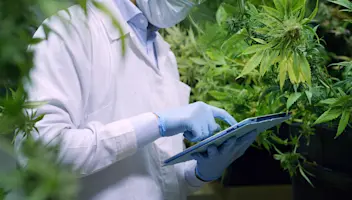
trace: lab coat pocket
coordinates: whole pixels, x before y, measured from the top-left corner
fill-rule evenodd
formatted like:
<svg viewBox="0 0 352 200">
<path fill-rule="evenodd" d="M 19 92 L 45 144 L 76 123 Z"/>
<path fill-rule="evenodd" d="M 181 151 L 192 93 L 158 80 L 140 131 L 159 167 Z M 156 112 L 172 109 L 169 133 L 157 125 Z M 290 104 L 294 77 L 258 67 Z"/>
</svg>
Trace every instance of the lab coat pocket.
<svg viewBox="0 0 352 200">
<path fill-rule="evenodd" d="M 110 103 L 109 104 L 91 113 L 86 115 L 85 119 L 86 123 L 94 121 L 101 122 L 102 124 L 106 124 L 110 123 L 114 121 L 113 118 L 114 118 L 113 105 L 114 104 Z"/>
</svg>

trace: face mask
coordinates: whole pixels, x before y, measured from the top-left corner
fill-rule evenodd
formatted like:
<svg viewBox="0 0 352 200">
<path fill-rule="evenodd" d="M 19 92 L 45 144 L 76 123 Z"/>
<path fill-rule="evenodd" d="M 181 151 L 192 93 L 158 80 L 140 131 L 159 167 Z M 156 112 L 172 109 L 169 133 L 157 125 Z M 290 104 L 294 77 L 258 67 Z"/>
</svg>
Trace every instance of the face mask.
<svg viewBox="0 0 352 200">
<path fill-rule="evenodd" d="M 150 23 L 159 28 L 168 28 L 173 26 L 185 19 L 193 6 L 199 4 L 204 0 L 137 0 L 137 5 L 139 8 L 147 18 Z"/>
</svg>

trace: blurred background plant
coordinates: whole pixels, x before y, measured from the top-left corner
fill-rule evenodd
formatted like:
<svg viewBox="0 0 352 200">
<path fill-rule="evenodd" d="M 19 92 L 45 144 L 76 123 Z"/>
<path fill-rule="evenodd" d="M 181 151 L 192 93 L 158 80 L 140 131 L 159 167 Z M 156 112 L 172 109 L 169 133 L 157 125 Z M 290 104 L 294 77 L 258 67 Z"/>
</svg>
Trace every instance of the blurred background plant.
<svg viewBox="0 0 352 200">
<path fill-rule="evenodd" d="M 59 144 L 49 145 L 45 144 L 38 140 L 34 141 L 31 136 L 31 133 L 37 131 L 35 127 L 35 123 L 43 118 L 43 116 L 36 116 L 34 109 L 46 102 L 26 102 L 27 95 L 25 90 L 26 84 L 30 83 L 29 73 L 33 66 L 33 53 L 27 46 L 38 44 L 46 38 L 32 38 L 34 32 L 41 24 L 44 19 L 54 14 L 59 10 L 65 9 L 74 4 L 76 4 L 86 11 L 87 7 L 87 0 L 20 0 L 16 1 L 8 0 L 2 0 L 0 3 L 0 151 L 1 155 L 7 155 L 11 157 L 15 163 L 17 152 L 26 158 L 26 167 L 23 168 L 19 166 L 11 171 L 0 171 L 0 200 L 5 199 L 14 192 L 22 195 L 14 198 L 16 199 L 22 198 L 32 200 L 65 200 L 76 199 L 78 190 L 76 175 L 72 170 L 71 166 L 61 164 L 58 161 Z M 21 149 L 14 153 L 13 140 L 19 133 L 23 133 L 26 138 L 23 143 Z M 105 12 L 107 15 L 111 17 L 108 9 L 98 2 L 93 2 L 93 5 Z M 47 38 L 52 34 L 51 30 L 49 26 L 43 25 Z M 116 20 L 112 19 L 120 32 L 121 28 Z M 5 165 L 1 161 L 1 165 Z"/>
</svg>

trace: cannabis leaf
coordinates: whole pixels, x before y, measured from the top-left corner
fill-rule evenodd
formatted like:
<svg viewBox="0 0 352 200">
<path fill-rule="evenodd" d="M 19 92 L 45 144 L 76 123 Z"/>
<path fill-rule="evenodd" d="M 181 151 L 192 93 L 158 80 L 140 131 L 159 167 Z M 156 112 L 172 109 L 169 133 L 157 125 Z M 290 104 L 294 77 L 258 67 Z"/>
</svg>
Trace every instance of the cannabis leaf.
<svg viewBox="0 0 352 200">
<path fill-rule="evenodd" d="M 343 11 L 352 12 L 352 2 L 348 0 L 327 0 L 330 2 L 337 4 L 346 8 L 346 9 L 341 10 Z"/>
<path fill-rule="evenodd" d="M 344 95 L 338 98 L 332 98 L 324 100 L 323 100 L 319 103 L 329 105 L 329 109 L 322 114 L 314 123 L 315 124 L 319 124 L 331 121 L 336 119 L 341 116 L 341 118 L 339 122 L 338 129 L 336 135 L 336 137 L 340 136 L 344 131 L 351 120 L 352 110 L 352 95 Z"/>
</svg>

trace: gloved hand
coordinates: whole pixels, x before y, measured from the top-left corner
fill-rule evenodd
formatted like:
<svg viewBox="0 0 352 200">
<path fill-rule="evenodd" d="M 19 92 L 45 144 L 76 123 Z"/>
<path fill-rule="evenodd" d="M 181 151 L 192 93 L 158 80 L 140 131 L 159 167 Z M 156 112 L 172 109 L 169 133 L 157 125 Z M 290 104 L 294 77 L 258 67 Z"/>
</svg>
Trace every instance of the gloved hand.
<svg viewBox="0 0 352 200">
<path fill-rule="evenodd" d="M 257 131 L 254 131 L 239 138 L 234 137 L 229 139 L 222 144 L 218 147 L 212 145 L 207 148 L 207 152 L 201 153 L 196 153 L 191 156 L 197 161 L 196 172 L 197 177 L 206 182 L 212 181 L 217 179 L 221 177 L 223 172 L 231 163 L 244 154 L 244 153 L 250 146 L 254 142 L 257 135 Z"/>
<path fill-rule="evenodd" d="M 206 104 L 202 102 L 198 102 L 191 104 L 164 112 L 159 113 L 155 113 L 159 119 L 160 134 L 164 137 L 168 136 L 172 136 L 180 133 L 184 133 L 185 138 L 192 142 L 200 141 L 212 135 L 216 131 L 220 130 L 220 126 L 216 123 L 215 118 L 221 119 L 226 122 L 230 125 L 237 123 L 235 119 L 228 113 L 224 110 Z"/>
</svg>

